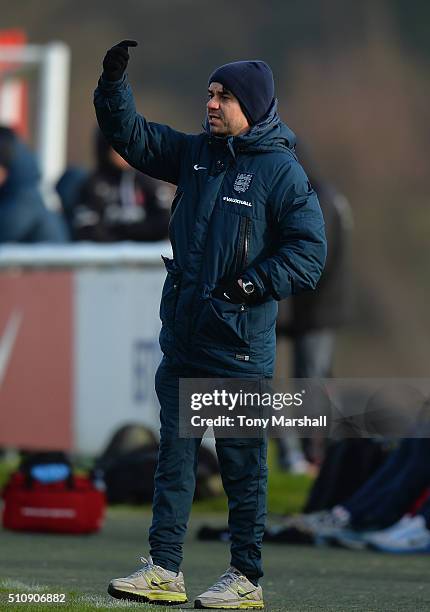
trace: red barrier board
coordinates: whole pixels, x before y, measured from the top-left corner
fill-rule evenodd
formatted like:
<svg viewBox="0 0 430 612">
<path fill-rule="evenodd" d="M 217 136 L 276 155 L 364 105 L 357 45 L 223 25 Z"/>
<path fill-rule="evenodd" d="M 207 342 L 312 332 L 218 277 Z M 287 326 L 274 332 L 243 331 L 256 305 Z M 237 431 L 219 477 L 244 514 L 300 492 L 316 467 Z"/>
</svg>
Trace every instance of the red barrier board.
<svg viewBox="0 0 430 612">
<path fill-rule="evenodd" d="M 34 449 L 56 449 L 71 450 L 73 446 L 72 395 L 73 391 L 73 306 L 72 292 L 73 273 L 65 271 L 46 272 L 36 271 L 23 273 L 8 272 L 0 274 L 0 446 Z"/>
</svg>

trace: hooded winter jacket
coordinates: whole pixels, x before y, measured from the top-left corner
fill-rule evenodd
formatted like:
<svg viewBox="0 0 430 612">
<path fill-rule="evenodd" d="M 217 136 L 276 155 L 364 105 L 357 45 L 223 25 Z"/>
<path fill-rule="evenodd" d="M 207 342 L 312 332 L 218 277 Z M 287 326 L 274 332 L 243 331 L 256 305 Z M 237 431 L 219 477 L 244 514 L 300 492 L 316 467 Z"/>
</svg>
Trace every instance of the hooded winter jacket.
<svg viewBox="0 0 430 612">
<path fill-rule="evenodd" d="M 120 81 L 110 82 L 100 79 L 94 99 L 98 122 L 107 140 L 133 166 L 151 176 L 178 185 L 172 205 L 169 232 L 174 258 L 165 260 L 167 275 L 163 290 L 160 311 L 162 326 L 159 345 L 174 364 L 202 368 L 212 375 L 229 377 L 272 376 L 275 360 L 277 300 L 316 286 L 324 265 L 326 250 L 323 218 L 317 197 L 294 153 L 295 137 L 292 131 L 280 121 L 274 104 L 264 121 L 254 126 L 244 135 L 227 138 L 213 137 L 207 130 L 197 135 L 186 135 L 167 126 L 148 122 L 136 112 L 131 88 L 125 75 Z M 213 296 L 214 289 L 238 277 L 252 281 L 256 289 L 257 304 L 233 304 Z"/>
<path fill-rule="evenodd" d="M 0 165 L 6 168 L 8 174 L 6 180 L 0 187 L 0 243 L 13 242 L 25 243 L 48 242 L 64 243 L 68 240 L 67 230 L 65 224 L 60 216 L 46 208 L 39 191 L 40 173 L 34 155 L 22 141 L 8 128 L 1 127 L 0 146 L 8 149 L 8 154 L 4 156 L 5 150 L 1 154 Z"/>
</svg>

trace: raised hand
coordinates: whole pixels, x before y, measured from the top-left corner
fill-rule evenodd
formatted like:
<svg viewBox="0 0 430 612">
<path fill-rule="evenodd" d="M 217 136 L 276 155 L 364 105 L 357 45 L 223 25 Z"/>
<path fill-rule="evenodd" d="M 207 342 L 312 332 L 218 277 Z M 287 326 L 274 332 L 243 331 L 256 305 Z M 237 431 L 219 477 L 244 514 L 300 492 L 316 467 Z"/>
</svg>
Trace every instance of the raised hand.
<svg viewBox="0 0 430 612">
<path fill-rule="evenodd" d="M 106 80 L 113 81 L 121 79 L 123 74 L 125 71 L 130 57 L 128 50 L 129 47 L 135 47 L 139 44 L 134 40 L 124 40 L 119 43 L 107 51 L 103 61 L 103 76 Z"/>
</svg>

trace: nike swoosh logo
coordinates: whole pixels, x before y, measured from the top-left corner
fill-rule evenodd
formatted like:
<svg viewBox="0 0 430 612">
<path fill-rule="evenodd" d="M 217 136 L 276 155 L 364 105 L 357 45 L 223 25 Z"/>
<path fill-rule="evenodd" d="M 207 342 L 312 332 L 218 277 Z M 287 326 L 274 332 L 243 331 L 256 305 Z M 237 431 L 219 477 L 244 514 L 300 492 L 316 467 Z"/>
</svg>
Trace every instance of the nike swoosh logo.
<svg viewBox="0 0 430 612">
<path fill-rule="evenodd" d="M 229 295 L 224 292 L 223 294 L 225 298 L 226 298 L 230 301 L 231 299 Z"/>
<path fill-rule="evenodd" d="M 196 164 L 193 166 L 194 170 L 198 171 L 199 170 L 205 170 L 208 168 L 201 166 L 200 166 L 197 164 Z"/>
<path fill-rule="evenodd" d="M 165 581 L 161 581 L 157 582 L 153 580 L 151 580 L 151 584 L 152 586 L 157 587 L 167 584 L 171 583 L 171 581 L 169 580 Z"/>
<path fill-rule="evenodd" d="M 251 590 L 251 591 L 243 593 L 238 593 L 239 597 L 244 597 L 251 594 L 255 592 L 255 590 Z"/>
<path fill-rule="evenodd" d="M 3 383 L 12 354 L 13 350 L 18 334 L 22 318 L 22 313 L 14 310 L 8 321 L 6 327 L 0 340 L 0 388 Z"/>
</svg>

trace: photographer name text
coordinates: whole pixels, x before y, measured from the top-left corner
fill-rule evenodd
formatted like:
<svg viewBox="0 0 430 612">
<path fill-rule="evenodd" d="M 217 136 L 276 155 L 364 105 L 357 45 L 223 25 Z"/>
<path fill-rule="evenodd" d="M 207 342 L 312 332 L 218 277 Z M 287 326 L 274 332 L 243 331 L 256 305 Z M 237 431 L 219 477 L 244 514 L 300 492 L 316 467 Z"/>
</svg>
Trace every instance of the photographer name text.
<svg viewBox="0 0 430 612">
<path fill-rule="evenodd" d="M 283 415 L 273 415 L 269 418 L 251 417 L 243 415 L 230 416 L 220 415 L 214 418 L 204 417 L 197 415 L 193 415 L 190 420 L 192 427 L 225 427 L 258 428 L 266 429 L 270 426 L 275 427 L 295 428 L 296 427 L 319 427 L 323 428 L 327 427 L 327 416 L 323 415 L 316 417 L 303 416 L 298 418 L 290 418 Z"/>
</svg>

